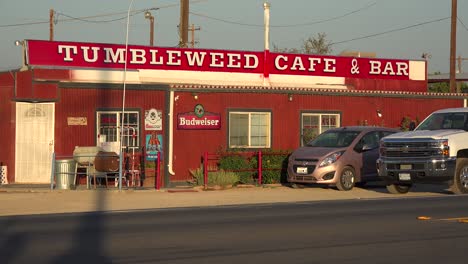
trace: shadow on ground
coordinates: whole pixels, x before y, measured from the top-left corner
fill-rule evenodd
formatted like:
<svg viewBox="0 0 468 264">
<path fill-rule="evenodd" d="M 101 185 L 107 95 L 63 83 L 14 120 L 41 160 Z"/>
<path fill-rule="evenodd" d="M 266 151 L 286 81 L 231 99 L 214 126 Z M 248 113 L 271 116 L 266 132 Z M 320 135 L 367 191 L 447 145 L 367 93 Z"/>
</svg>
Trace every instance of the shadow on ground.
<svg viewBox="0 0 468 264">
<path fill-rule="evenodd" d="M 57 256 L 51 263 L 81 263 L 79 264 L 88 263 L 112 263 L 112 260 L 106 255 L 104 246 L 105 240 L 105 226 L 106 218 L 104 213 L 106 200 L 106 190 L 98 190 L 96 193 L 96 212 L 86 214 L 82 215 L 77 228 L 72 236 L 72 247 L 63 255 Z"/>
<path fill-rule="evenodd" d="M 410 190 L 410 193 L 428 193 L 449 194 L 454 194 L 449 190 L 449 186 L 446 184 L 414 184 Z M 389 193 L 386 188 L 385 184 L 382 182 L 370 182 L 363 185 L 359 184 L 353 188 L 365 189 L 369 191 L 373 191 L 379 193 Z M 328 189 L 332 190 L 339 191 L 336 187 L 322 184 L 291 184 L 283 184 L 283 186 L 289 187 L 294 189 L 313 188 Z"/>
</svg>

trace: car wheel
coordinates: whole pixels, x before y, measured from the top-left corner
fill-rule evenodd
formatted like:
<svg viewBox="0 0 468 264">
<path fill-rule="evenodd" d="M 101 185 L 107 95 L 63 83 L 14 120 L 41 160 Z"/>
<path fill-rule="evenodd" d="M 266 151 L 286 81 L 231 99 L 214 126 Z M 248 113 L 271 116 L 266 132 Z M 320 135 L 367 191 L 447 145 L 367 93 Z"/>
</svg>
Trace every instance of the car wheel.
<svg viewBox="0 0 468 264">
<path fill-rule="evenodd" d="M 450 187 L 450 189 L 453 193 L 458 194 L 463 194 L 468 193 L 468 159 L 460 159 L 457 165 L 457 167 L 453 182 Z"/>
<path fill-rule="evenodd" d="M 408 193 L 412 185 L 410 184 L 402 185 L 404 184 L 389 184 L 391 185 L 387 185 L 386 187 L 388 191 L 389 192 L 393 194 L 403 194 Z"/>
<path fill-rule="evenodd" d="M 341 191 L 348 191 L 352 189 L 354 187 L 355 183 L 355 173 L 354 169 L 348 166 L 347 166 L 343 168 L 343 169 L 336 184 L 336 187 Z"/>
</svg>

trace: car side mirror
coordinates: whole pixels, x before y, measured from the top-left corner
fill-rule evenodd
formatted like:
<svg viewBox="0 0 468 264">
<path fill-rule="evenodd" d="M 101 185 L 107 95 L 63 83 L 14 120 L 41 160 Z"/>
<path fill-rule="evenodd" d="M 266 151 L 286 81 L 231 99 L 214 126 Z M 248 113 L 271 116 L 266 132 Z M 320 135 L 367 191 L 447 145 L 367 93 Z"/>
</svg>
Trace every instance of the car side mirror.
<svg viewBox="0 0 468 264">
<path fill-rule="evenodd" d="M 363 152 L 368 151 L 372 149 L 368 144 L 364 144 L 362 148 L 362 150 Z"/>
<path fill-rule="evenodd" d="M 409 125 L 409 131 L 413 131 L 416 127 L 416 125 L 414 121 L 412 121 Z"/>
</svg>

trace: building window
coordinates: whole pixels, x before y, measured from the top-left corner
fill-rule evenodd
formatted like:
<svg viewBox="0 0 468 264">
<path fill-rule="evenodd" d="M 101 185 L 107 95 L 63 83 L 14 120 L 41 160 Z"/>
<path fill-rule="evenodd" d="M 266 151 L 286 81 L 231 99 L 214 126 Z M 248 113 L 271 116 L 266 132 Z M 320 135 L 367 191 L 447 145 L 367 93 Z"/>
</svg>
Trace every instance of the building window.
<svg viewBox="0 0 468 264">
<path fill-rule="evenodd" d="M 229 112 L 229 148 L 269 148 L 271 145 L 271 112 Z"/>
<path fill-rule="evenodd" d="M 123 127 L 122 136 L 122 146 L 129 147 L 138 147 L 140 141 L 139 134 L 140 128 L 139 117 L 139 113 L 135 111 L 125 111 L 124 117 L 123 126 L 121 126 L 122 118 L 122 112 L 116 111 L 98 111 L 97 114 L 97 142 L 102 143 L 119 143 L 121 135 L 121 127 Z"/>
<path fill-rule="evenodd" d="M 303 113 L 301 117 L 301 146 L 306 145 L 309 141 L 313 139 L 318 135 L 331 128 L 340 127 L 340 114 L 322 113 Z"/>
</svg>

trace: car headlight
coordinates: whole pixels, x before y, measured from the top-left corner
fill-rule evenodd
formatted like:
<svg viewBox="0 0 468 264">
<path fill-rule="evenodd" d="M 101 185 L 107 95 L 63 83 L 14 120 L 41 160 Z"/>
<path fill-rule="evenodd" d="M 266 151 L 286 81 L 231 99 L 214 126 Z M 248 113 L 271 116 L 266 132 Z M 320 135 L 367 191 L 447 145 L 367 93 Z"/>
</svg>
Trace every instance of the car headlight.
<svg viewBox="0 0 468 264">
<path fill-rule="evenodd" d="M 440 141 L 440 145 L 439 149 L 440 147 L 439 153 L 444 156 L 449 157 L 450 153 L 450 148 L 448 143 L 448 139 L 445 139 Z"/>
<path fill-rule="evenodd" d="M 324 167 L 329 165 L 335 162 L 343 155 L 344 151 L 339 151 L 331 154 L 324 158 L 322 162 L 320 163 L 319 167 Z"/>
</svg>

